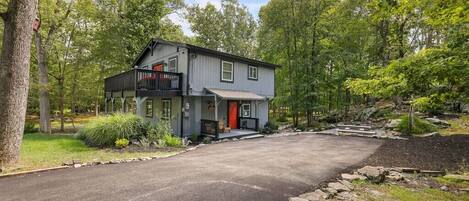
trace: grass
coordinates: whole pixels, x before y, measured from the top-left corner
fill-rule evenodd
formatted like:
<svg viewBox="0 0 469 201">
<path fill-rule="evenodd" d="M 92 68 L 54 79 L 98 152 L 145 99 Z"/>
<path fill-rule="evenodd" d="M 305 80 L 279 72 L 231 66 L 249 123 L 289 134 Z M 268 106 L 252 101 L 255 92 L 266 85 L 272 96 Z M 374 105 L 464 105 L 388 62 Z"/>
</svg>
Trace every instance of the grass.
<svg viewBox="0 0 469 201">
<path fill-rule="evenodd" d="M 469 134 L 469 115 L 464 115 L 459 118 L 448 120 L 448 123 L 452 124 L 451 125 L 451 127 L 444 129 L 440 129 L 439 132 L 440 133 L 443 135 L 465 134 Z"/>
<path fill-rule="evenodd" d="M 64 127 L 65 133 L 75 132 L 85 124 L 94 120 L 97 118 L 94 113 L 90 113 L 88 114 L 80 114 L 74 117 L 73 118 L 73 122 L 71 121 L 65 121 L 64 123 Z M 51 120 L 51 123 L 52 133 L 62 133 L 64 132 L 60 132 L 60 120 L 61 119 L 58 118 Z M 31 115 L 27 115 L 26 120 L 26 122 L 36 124 L 37 129 L 39 126 L 39 116 Z"/>
<path fill-rule="evenodd" d="M 411 130 L 412 134 L 416 134 L 416 135 L 434 132 L 438 131 L 438 127 L 432 124 L 426 120 L 420 118 L 416 116 L 414 116 L 413 121 L 414 119 L 414 124 Z M 409 119 L 408 115 L 404 115 L 401 117 L 401 121 L 399 124 L 397 128 L 401 133 L 407 133 L 409 129 L 408 122 L 409 124 Z"/>
<path fill-rule="evenodd" d="M 458 195 L 450 192 L 446 192 L 439 189 L 433 189 L 428 187 L 418 188 L 409 188 L 397 185 L 389 184 L 384 184 L 378 185 L 367 182 L 362 182 L 358 183 L 354 182 L 355 190 L 359 196 L 358 200 L 370 200 L 374 201 L 383 200 L 394 200 L 409 201 L 432 200 L 437 200 L 441 201 L 445 200 L 460 201 L 465 201 L 469 200 L 469 194 L 462 194 Z"/>
<path fill-rule="evenodd" d="M 99 149 L 86 146 L 84 142 L 75 138 L 71 135 L 58 135 L 36 134 L 27 134 L 24 136 L 20 154 L 20 160 L 15 166 L 7 168 L 2 174 L 29 170 L 60 166 L 64 162 L 74 160 L 80 160 L 81 162 L 104 161 L 142 157 L 159 156 L 163 157 L 168 156 L 175 155 L 179 151 L 167 152 L 163 152 L 159 151 L 155 152 L 121 152 L 110 150 Z"/>
</svg>

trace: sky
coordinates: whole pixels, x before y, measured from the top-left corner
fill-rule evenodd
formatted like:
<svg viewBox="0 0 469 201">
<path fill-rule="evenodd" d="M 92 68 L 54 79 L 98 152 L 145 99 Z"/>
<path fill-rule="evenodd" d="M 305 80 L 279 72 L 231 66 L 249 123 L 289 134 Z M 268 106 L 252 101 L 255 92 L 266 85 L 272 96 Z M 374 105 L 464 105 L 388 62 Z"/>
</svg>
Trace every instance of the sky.
<svg viewBox="0 0 469 201">
<path fill-rule="evenodd" d="M 256 20 L 258 19 L 258 13 L 260 9 L 261 6 L 267 4 L 268 0 L 239 0 L 240 4 L 241 4 L 245 5 Z M 168 16 L 168 18 L 176 24 L 180 25 L 181 26 L 184 33 L 189 36 L 193 36 L 195 34 L 190 30 L 190 26 L 188 22 L 184 18 L 181 13 L 173 13 Z M 220 8 L 221 6 L 221 0 L 185 0 L 186 5 L 187 4 L 198 4 L 202 6 L 204 6 L 208 3 L 210 2 L 212 4 L 216 6 L 214 7 Z"/>
</svg>

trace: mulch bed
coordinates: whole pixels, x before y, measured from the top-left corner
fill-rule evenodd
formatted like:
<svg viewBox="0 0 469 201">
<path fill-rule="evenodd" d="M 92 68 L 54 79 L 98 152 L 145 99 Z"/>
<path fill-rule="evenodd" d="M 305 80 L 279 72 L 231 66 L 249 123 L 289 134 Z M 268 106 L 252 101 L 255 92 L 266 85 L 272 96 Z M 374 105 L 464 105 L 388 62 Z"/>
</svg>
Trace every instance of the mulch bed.
<svg viewBox="0 0 469 201">
<path fill-rule="evenodd" d="M 392 167 L 413 167 L 423 169 L 457 171 L 465 167 L 466 171 L 469 167 L 469 135 L 454 135 L 450 136 L 440 136 L 421 138 L 411 138 L 408 140 L 388 140 L 373 154 L 359 165 L 363 166 L 366 165 Z"/>
</svg>

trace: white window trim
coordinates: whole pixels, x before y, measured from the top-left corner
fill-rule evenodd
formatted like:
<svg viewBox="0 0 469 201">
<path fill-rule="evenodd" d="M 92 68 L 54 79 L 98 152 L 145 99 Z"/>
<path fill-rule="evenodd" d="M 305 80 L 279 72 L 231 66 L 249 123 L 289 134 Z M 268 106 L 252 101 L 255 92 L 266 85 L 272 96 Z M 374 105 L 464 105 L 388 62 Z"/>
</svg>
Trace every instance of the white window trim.
<svg viewBox="0 0 469 201">
<path fill-rule="evenodd" d="M 173 72 L 174 71 L 170 71 L 170 65 L 171 61 L 175 60 L 175 67 L 174 72 L 176 72 L 177 72 L 178 65 L 177 67 L 178 64 L 177 57 L 172 57 L 174 58 L 170 58 L 168 61 L 168 70 L 169 72 Z"/>
<path fill-rule="evenodd" d="M 145 116 L 148 117 L 153 118 L 153 100 L 151 99 L 147 99 L 145 102 Z M 149 109 L 151 109 L 151 111 L 147 110 Z M 148 113 L 149 111 L 150 113 L 150 114 Z M 150 108 L 149 107 L 150 105 Z"/>
<path fill-rule="evenodd" d="M 251 117 L 251 105 L 249 104 L 242 104 L 241 107 L 241 111 L 242 117 Z M 248 106 L 248 115 L 245 115 L 245 106 Z"/>
<path fill-rule="evenodd" d="M 221 81 L 232 82 L 233 82 L 234 78 L 234 62 L 222 61 L 221 68 L 221 72 L 220 77 L 221 75 Z M 228 71 L 224 71 L 224 68 L 223 67 L 225 63 L 231 64 L 231 75 L 230 79 L 224 79 L 223 74 L 225 72 L 230 72 Z"/>
<path fill-rule="evenodd" d="M 172 111 L 172 104 L 170 99 L 163 99 L 162 102 L 162 119 L 165 120 L 170 120 Z M 168 116 L 166 117 L 164 116 L 165 112 L 165 103 L 166 101 L 169 105 L 169 113 L 167 114 Z"/>
<path fill-rule="evenodd" d="M 254 66 L 248 66 L 248 79 L 253 80 L 257 80 L 258 78 L 258 67 Z M 256 73 L 255 75 L 257 76 L 253 77 L 251 75 L 251 69 L 255 69 Z"/>
</svg>

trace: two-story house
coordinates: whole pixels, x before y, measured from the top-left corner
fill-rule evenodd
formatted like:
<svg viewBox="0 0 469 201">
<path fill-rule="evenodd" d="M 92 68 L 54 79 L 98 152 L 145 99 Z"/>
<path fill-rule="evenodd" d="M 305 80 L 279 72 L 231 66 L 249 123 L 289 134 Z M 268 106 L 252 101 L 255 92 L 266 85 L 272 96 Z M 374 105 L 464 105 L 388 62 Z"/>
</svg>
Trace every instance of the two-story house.
<svg viewBox="0 0 469 201">
<path fill-rule="evenodd" d="M 204 134 L 219 138 L 252 134 L 262 128 L 268 120 L 268 101 L 274 97 L 274 77 L 275 69 L 278 65 L 238 56 L 189 44 L 153 39 L 147 45 L 133 63 L 131 70 L 105 79 L 105 100 L 107 112 L 133 112 L 155 123 L 162 119 L 170 121 L 174 133 L 182 137 L 189 136 L 193 134 Z"/>
</svg>

